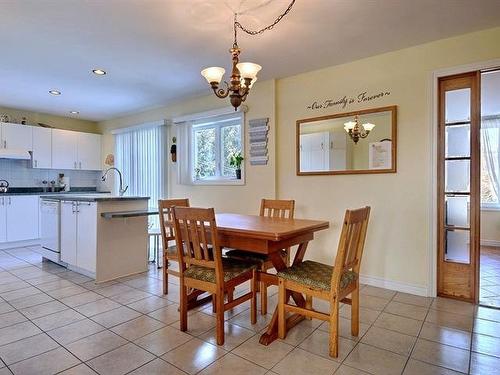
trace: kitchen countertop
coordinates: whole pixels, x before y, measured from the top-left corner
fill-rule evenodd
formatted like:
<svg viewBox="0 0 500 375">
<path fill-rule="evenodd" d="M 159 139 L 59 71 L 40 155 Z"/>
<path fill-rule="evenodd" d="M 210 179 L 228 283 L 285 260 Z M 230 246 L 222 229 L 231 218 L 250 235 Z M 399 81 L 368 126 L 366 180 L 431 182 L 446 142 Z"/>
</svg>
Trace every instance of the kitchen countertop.
<svg viewBox="0 0 500 375">
<path fill-rule="evenodd" d="M 0 197 L 3 196 L 31 195 L 38 195 L 42 196 L 53 195 L 59 196 L 57 195 L 84 194 L 110 194 L 110 192 L 99 192 L 94 189 L 96 188 L 75 188 L 68 192 L 63 191 L 59 192 L 44 192 L 42 188 L 19 188 L 15 187 L 13 188 L 9 188 L 6 193 L 0 193 Z"/>
<path fill-rule="evenodd" d="M 80 201 L 91 202 L 114 201 L 119 201 L 142 200 L 149 200 L 151 197 L 141 196 L 124 196 L 122 197 L 114 195 L 108 194 L 98 194 L 62 194 L 56 195 L 58 194 L 47 195 L 42 198 L 47 199 L 65 201 Z"/>
</svg>

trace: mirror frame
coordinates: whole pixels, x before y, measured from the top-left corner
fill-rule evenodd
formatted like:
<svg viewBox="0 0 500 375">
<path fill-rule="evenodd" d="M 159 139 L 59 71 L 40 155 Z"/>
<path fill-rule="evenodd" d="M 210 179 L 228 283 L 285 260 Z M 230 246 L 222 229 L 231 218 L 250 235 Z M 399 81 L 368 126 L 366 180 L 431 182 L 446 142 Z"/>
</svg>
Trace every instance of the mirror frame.
<svg viewBox="0 0 500 375">
<path fill-rule="evenodd" d="M 337 114 L 321 116 L 317 117 L 302 119 L 296 121 L 296 176 L 322 175 L 337 175 L 360 174 L 397 173 L 397 105 L 391 105 L 393 106 L 388 106 Z M 386 169 L 374 169 L 352 170 L 323 171 L 303 172 L 300 171 L 300 125 L 304 123 L 333 119 L 343 117 L 353 117 L 356 115 L 362 115 L 380 112 L 391 112 L 392 118 L 392 148 L 391 152 L 392 162 L 392 168 Z"/>
</svg>

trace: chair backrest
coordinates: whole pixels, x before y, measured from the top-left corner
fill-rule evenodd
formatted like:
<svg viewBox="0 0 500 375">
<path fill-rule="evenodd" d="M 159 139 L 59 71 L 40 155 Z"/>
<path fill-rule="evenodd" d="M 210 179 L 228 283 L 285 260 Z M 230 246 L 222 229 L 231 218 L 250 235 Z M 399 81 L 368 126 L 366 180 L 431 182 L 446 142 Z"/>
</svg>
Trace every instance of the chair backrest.
<svg viewBox="0 0 500 375">
<path fill-rule="evenodd" d="M 344 272 L 351 270 L 359 276 L 359 271 L 366 235 L 370 212 L 370 206 L 353 210 L 347 210 L 345 214 L 334 267 L 331 283 L 331 290 L 335 291 L 339 290 L 341 278 Z"/>
<path fill-rule="evenodd" d="M 260 216 L 272 217 L 287 218 L 293 218 L 294 214 L 295 200 L 276 200 L 262 199 L 260 209 Z"/>
<path fill-rule="evenodd" d="M 214 209 L 179 207 L 177 206 L 173 208 L 173 214 L 180 268 L 181 278 L 186 268 L 195 265 L 215 269 L 217 284 L 223 284 L 222 253 L 218 244 L 218 236 Z"/>
<path fill-rule="evenodd" d="M 168 241 L 175 240 L 174 229 L 173 215 L 172 208 L 175 206 L 186 207 L 190 207 L 189 199 L 185 198 L 186 199 L 176 199 L 158 200 L 158 206 L 160 225 L 164 248 L 166 249 L 168 246 Z"/>
</svg>

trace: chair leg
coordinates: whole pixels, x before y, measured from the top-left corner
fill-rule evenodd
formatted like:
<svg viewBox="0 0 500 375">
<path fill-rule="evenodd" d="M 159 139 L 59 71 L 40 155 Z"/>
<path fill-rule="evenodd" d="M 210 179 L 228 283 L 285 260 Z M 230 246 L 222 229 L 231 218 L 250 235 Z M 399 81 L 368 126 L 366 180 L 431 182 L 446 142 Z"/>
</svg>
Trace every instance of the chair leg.
<svg viewBox="0 0 500 375">
<path fill-rule="evenodd" d="M 266 283 L 262 282 L 259 283 L 261 302 L 261 315 L 266 315 L 267 313 L 267 297 L 268 299 L 267 291 L 267 287 Z M 264 265 L 261 269 L 262 272 L 265 272 Z"/>
<path fill-rule="evenodd" d="M 164 259 L 163 278 L 163 294 L 166 295 L 168 294 L 168 261 L 165 256 L 163 259 Z"/>
<path fill-rule="evenodd" d="M 212 294 L 212 313 L 216 313 L 217 311 L 217 304 L 216 295 L 214 294 Z"/>
<path fill-rule="evenodd" d="M 219 290 L 215 295 L 216 303 L 216 337 L 217 345 L 224 345 L 224 294 L 223 290 Z"/>
<path fill-rule="evenodd" d="M 313 309 L 313 300 L 312 296 L 306 295 L 306 299 L 305 306 L 306 309 L 311 310 Z M 312 317 L 308 316 L 304 317 L 308 320 L 312 320 Z"/>
<path fill-rule="evenodd" d="M 338 330 L 339 308 L 339 300 L 335 296 L 333 301 L 332 301 L 330 321 L 329 344 L 329 354 L 331 357 L 338 358 L 338 334 L 339 334 Z"/>
<path fill-rule="evenodd" d="M 160 258 L 160 240 L 159 242 L 160 237 L 159 236 L 155 236 L 156 257 L 157 261 L 157 269 L 163 268 L 162 267 L 162 262 Z"/>
<path fill-rule="evenodd" d="M 183 280 L 181 280 L 180 301 L 180 330 L 183 331 L 187 331 L 187 322 L 188 312 L 187 308 L 188 292 L 187 287 L 183 284 Z"/>
<path fill-rule="evenodd" d="M 285 339 L 286 335 L 286 318 L 285 314 L 286 294 L 286 289 L 284 280 L 280 279 L 279 282 L 279 287 L 278 310 L 278 337 L 281 339 Z"/>
<path fill-rule="evenodd" d="M 256 298 L 257 282 L 257 274 L 256 270 L 253 270 L 253 273 L 251 283 L 251 291 L 252 295 L 251 304 L 251 324 L 256 324 L 257 320 L 257 302 Z"/>
<path fill-rule="evenodd" d="M 351 306 L 351 334 L 354 336 L 358 336 L 359 332 L 359 284 L 358 282 L 356 288 L 351 294 L 351 301 L 352 299 Z"/>
</svg>

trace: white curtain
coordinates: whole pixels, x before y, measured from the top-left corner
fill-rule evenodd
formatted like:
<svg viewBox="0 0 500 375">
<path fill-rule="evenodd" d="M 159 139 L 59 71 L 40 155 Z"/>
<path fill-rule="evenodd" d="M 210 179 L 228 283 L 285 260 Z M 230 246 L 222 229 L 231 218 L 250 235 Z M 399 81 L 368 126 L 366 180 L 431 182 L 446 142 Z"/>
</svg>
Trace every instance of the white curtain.
<svg viewBox="0 0 500 375">
<path fill-rule="evenodd" d="M 123 172 L 123 182 L 124 186 L 129 186 L 127 195 L 150 196 L 149 206 L 153 208 L 157 208 L 158 200 L 166 196 L 166 150 L 166 126 L 154 126 L 156 127 L 139 128 L 135 128 L 131 130 L 115 134 L 115 166 Z M 119 183 L 116 177 L 114 182 Z"/>
<path fill-rule="evenodd" d="M 483 118 L 481 124 L 481 146 L 483 149 L 482 153 L 485 161 L 486 170 L 492 183 L 492 188 L 497 198 L 500 198 L 499 193 L 499 186 L 500 146 L 500 117 L 496 117 L 492 118 Z"/>
</svg>

